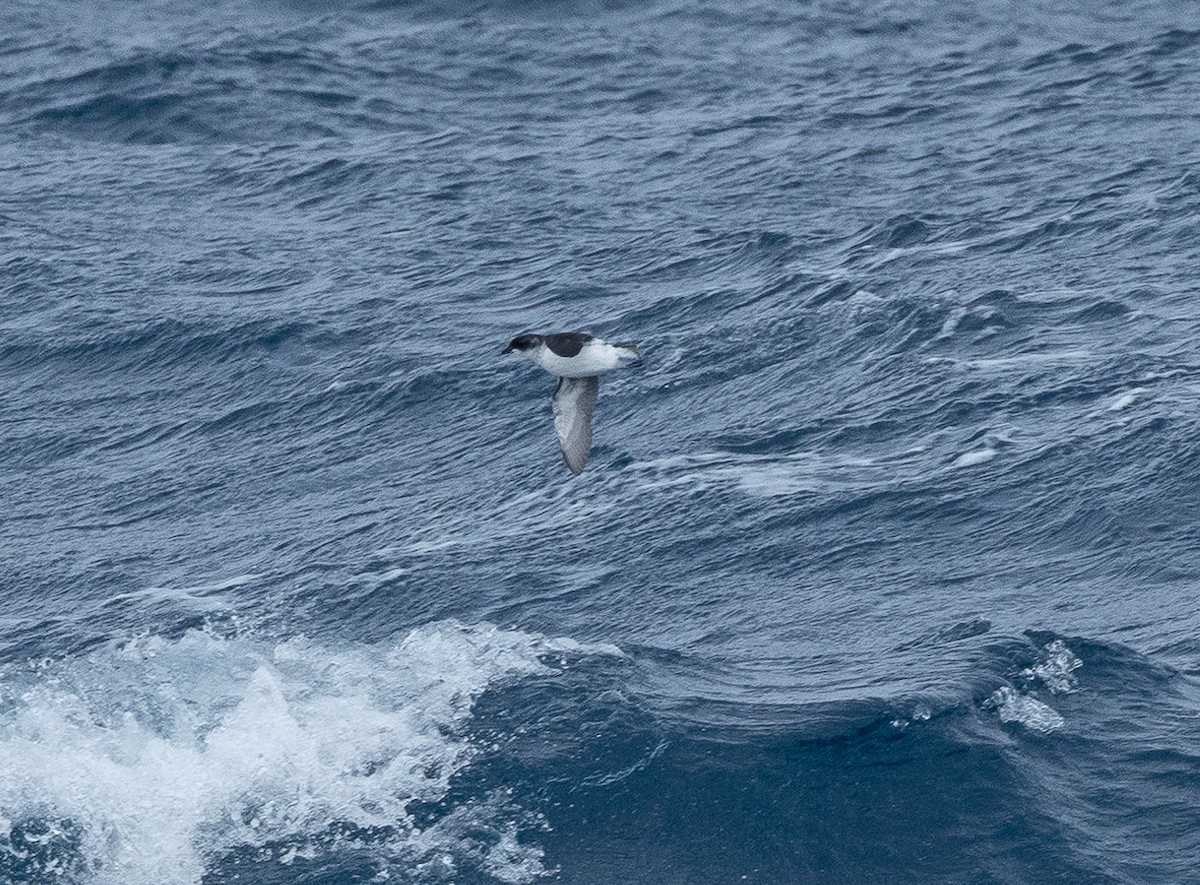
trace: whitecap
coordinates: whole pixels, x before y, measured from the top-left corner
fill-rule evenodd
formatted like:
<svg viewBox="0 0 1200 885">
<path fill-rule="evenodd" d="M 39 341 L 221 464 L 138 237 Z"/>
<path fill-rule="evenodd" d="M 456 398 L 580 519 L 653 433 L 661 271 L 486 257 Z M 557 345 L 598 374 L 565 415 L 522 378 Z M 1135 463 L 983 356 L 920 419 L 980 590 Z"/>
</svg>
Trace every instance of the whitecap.
<svg viewBox="0 0 1200 885">
<path fill-rule="evenodd" d="M 960 455 L 955 459 L 951 466 L 955 468 L 959 468 L 968 467 L 984 463 L 996 457 L 997 451 L 990 447 L 986 447 L 979 449 L 967 452 Z"/>
<path fill-rule="evenodd" d="M 114 595 L 105 600 L 105 606 L 126 603 L 148 604 L 161 603 L 171 603 L 204 610 L 215 610 L 226 606 L 224 598 L 228 592 L 252 584 L 262 579 L 262 574 L 242 574 L 224 580 L 185 586 L 155 585 L 142 589 Z"/>
<path fill-rule="evenodd" d="M 1082 660 L 1071 651 L 1062 639 L 1057 639 L 1047 645 L 1043 650 L 1046 659 L 1022 672 L 1023 677 L 1039 681 L 1054 694 L 1070 693 L 1075 690 L 1078 681 L 1073 672 L 1083 666 Z"/>
<path fill-rule="evenodd" d="M 376 866 L 424 864 L 428 854 L 465 858 L 502 881 L 525 882 L 544 874 L 539 847 L 520 843 L 512 809 L 499 800 L 473 807 L 471 833 L 488 824 L 493 834 L 485 851 L 470 846 L 452 815 L 421 833 L 408 812 L 411 801 L 438 802 L 479 751 L 465 734 L 475 701 L 483 691 L 504 681 L 556 673 L 552 659 L 565 653 L 620 653 L 619 649 L 494 627 L 443 622 L 415 629 L 391 642 L 335 645 L 294 638 L 281 641 L 219 637 L 195 630 L 175 640 L 156 637 L 103 646 L 80 658 L 0 668 L 0 684 L 6 687 L 0 713 L 0 866 L 9 861 L 35 877 L 82 868 L 96 885 L 196 885 L 211 865 L 232 852 L 250 851 L 261 860 L 288 863 L 332 849 L 368 851 Z"/>
<path fill-rule="evenodd" d="M 1136 387 L 1119 395 L 1108 407 L 1108 411 L 1121 411 L 1134 403 L 1138 396 L 1145 393 L 1147 389 L 1140 387 Z"/>
<path fill-rule="evenodd" d="M 989 698 L 989 705 L 996 709 L 1001 721 L 1007 723 L 1017 723 L 1036 732 L 1048 733 L 1061 728 L 1065 723 L 1064 718 L 1047 704 L 1033 697 L 1021 693 L 1009 686 L 1004 686 L 993 693 Z"/>
</svg>

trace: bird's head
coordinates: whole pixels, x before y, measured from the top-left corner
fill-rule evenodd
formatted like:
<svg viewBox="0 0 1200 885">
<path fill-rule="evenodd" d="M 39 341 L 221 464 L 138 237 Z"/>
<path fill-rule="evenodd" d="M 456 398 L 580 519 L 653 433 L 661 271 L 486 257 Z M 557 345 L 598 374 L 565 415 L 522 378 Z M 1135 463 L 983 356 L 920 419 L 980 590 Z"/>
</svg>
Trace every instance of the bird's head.
<svg viewBox="0 0 1200 885">
<path fill-rule="evenodd" d="M 515 337 L 501 353 L 506 354 L 515 351 L 527 354 L 531 351 L 536 349 L 542 344 L 542 340 L 541 336 L 530 333 L 526 333 Z"/>
</svg>

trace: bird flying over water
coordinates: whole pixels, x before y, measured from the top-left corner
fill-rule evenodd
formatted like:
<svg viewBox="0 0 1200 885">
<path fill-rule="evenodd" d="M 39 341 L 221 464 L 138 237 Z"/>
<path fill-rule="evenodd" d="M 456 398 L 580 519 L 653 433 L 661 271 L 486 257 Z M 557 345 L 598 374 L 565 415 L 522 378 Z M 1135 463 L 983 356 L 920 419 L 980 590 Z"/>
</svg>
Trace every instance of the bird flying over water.
<svg viewBox="0 0 1200 885">
<path fill-rule="evenodd" d="M 517 352 L 559 378 L 552 398 L 555 428 L 566 464 L 574 475 L 581 473 L 588 461 L 592 437 L 591 420 L 598 393 L 598 374 L 611 370 L 642 365 L 638 348 L 630 343 L 610 344 L 585 333 L 566 332 L 542 335 L 527 333 L 515 337 L 501 353 Z"/>
</svg>

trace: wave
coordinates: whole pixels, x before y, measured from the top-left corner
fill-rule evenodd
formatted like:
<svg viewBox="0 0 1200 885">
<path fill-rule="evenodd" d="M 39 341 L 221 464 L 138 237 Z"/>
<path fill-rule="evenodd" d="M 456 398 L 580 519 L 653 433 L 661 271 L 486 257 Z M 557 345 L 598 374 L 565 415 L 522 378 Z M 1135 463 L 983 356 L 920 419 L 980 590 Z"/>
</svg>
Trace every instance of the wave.
<svg viewBox="0 0 1200 885">
<path fill-rule="evenodd" d="M 1163 832 L 1153 846 L 1130 836 L 1122 806 L 1143 807 L 1154 794 L 1184 795 L 1200 765 L 1190 744 L 1199 695 L 1188 677 L 1119 645 L 1048 633 L 998 638 L 987 621 L 957 622 L 904 646 L 911 662 L 929 661 L 936 688 L 873 698 L 862 694 L 861 680 L 828 672 L 826 690 L 795 691 L 780 660 L 721 662 L 645 647 L 617 648 L 478 624 L 435 622 L 380 643 L 335 643 L 189 631 L 175 640 L 154 636 L 104 645 L 78 657 L 16 662 L 0 669 L 0 869 L 8 881 L 101 883 L 296 882 L 332 867 L 344 881 L 471 882 L 736 881 L 756 874 L 762 881 L 958 881 L 969 875 L 1128 881 L 1148 871 L 1182 871 L 1177 859 L 1196 839 L 1175 810 L 1154 812 Z M 1077 835 L 1138 847 L 1097 857 Z M 1118 757 L 1120 777 L 1093 777 Z M 1171 725 L 1150 739 L 1145 722 Z"/>
<path fill-rule="evenodd" d="M 555 674 L 570 658 L 618 651 L 489 626 L 444 622 L 421 627 L 387 644 L 328 646 L 302 639 L 228 638 L 193 630 L 176 640 L 151 637 L 105 646 L 78 658 L 8 666 L 0 674 L 0 873 L 6 881 L 41 881 L 48 876 L 98 883 L 192 885 L 206 877 L 289 869 L 294 873 L 332 857 L 385 871 L 389 865 L 484 874 L 505 882 L 527 882 L 547 872 L 521 812 L 498 790 L 462 803 L 445 802 L 450 786 L 485 751 L 468 734 L 473 708 L 482 693 L 510 681 Z"/>
<path fill-rule="evenodd" d="M 1187 801 L 1165 814 L 1152 808 L 1155 791 L 1182 798 L 1198 765 L 1186 739 L 1147 742 L 1146 715 L 1195 733 L 1195 697 L 1183 677 L 1122 646 L 1047 633 L 970 642 L 981 635 L 979 625 L 964 624 L 927 638 L 945 653 L 957 647 L 972 661 L 961 682 L 924 694 L 830 702 L 769 702 L 771 675 L 748 661 L 741 681 L 728 669 L 645 648 L 625 649 L 643 672 L 617 678 L 612 674 L 512 686 L 480 706 L 476 726 L 509 737 L 472 775 L 507 777 L 524 805 L 544 807 L 552 827 L 538 842 L 564 882 L 645 882 L 732 881 L 799 882 L 877 881 L 922 882 L 1064 880 L 1126 882 L 1185 877 L 1196 835 L 1187 827 Z M 1139 807 L 1165 824 L 1161 839 L 1138 838 L 1125 808 Z M 1093 844 L 1131 847 L 1096 852 Z"/>
</svg>

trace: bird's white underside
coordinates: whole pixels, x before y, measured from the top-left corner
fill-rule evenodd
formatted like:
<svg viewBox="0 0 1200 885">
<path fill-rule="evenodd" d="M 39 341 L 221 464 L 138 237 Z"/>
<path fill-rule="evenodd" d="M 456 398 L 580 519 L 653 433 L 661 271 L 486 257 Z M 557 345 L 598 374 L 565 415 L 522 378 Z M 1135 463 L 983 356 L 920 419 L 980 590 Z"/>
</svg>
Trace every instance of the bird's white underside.
<svg viewBox="0 0 1200 885">
<path fill-rule="evenodd" d="M 562 357 L 555 354 L 543 344 L 531 355 L 531 359 L 543 368 L 555 375 L 568 378 L 580 378 L 592 376 L 624 366 L 623 358 L 628 359 L 632 352 L 598 340 L 594 340 L 586 344 L 577 355 L 570 357 Z"/>
</svg>

